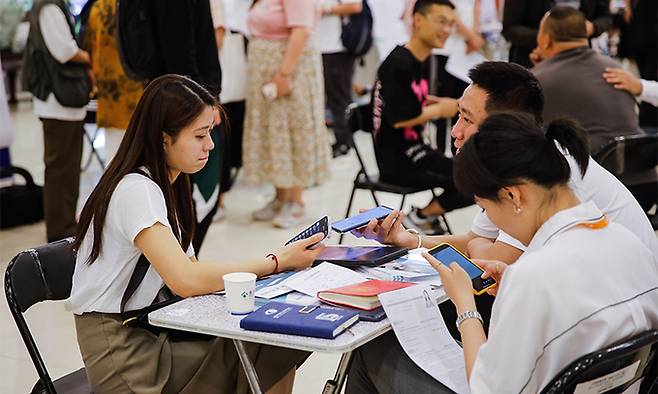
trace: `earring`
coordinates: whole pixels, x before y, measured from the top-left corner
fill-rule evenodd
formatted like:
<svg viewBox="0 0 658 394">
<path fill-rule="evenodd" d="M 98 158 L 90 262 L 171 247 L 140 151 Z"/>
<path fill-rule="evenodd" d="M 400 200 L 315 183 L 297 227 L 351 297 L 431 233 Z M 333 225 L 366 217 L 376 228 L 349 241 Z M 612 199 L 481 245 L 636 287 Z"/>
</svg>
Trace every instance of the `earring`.
<svg viewBox="0 0 658 394">
<path fill-rule="evenodd" d="M 515 212 L 516 214 L 520 214 L 522 211 L 521 207 L 517 206 L 515 208 Z"/>
</svg>

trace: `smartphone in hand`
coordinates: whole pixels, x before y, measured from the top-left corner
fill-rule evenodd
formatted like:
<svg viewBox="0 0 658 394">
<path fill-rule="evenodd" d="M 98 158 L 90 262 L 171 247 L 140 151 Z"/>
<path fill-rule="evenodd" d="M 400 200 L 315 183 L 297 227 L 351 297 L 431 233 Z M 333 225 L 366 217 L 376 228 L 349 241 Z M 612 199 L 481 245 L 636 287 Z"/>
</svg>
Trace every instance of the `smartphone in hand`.
<svg viewBox="0 0 658 394">
<path fill-rule="evenodd" d="M 474 294 L 479 295 L 484 293 L 489 288 L 497 284 L 496 280 L 492 277 L 484 279 L 480 276 L 485 272 L 480 266 L 473 262 L 452 246 L 446 243 L 443 243 L 429 250 L 428 253 L 445 265 L 450 266 L 454 261 L 458 264 L 467 272 L 471 279 L 473 284 Z"/>
<path fill-rule="evenodd" d="M 393 212 L 393 209 L 385 206 L 380 206 L 375 208 L 365 211 L 357 215 L 353 216 L 334 222 L 331 227 L 335 231 L 339 233 L 345 233 L 364 226 L 373 219 L 381 220 Z"/>
<path fill-rule="evenodd" d="M 328 216 L 324 216 L 324 217 L 320 219 L 297 235 L 284 244 L 287 245 L 298 240 L 305 239 L 317 233 L 323 233 L 324 235 L 323 240 L 306 248 L 311 249 L 327 238 L 329 234 L 329 220 Z"/>
</svg>

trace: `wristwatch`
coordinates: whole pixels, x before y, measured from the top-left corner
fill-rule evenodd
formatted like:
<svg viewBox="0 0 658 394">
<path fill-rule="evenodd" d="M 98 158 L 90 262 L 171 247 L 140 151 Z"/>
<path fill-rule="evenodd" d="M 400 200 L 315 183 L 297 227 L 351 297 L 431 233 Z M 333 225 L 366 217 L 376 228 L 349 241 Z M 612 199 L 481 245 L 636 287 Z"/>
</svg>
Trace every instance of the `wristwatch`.
<svg viewBox="0 0 658 394">
<path fill-rule="evenodd" d="M 467 310 L 459 315 L 456 321 L 456 325 L 458 330 L 460 330 L 460 327 L 463 321 L 470 319 L 475 319 L 479 320 L 481 324 L 483 324 L 483 320 L 479 312 L 475 311 Z"/>
</svg>

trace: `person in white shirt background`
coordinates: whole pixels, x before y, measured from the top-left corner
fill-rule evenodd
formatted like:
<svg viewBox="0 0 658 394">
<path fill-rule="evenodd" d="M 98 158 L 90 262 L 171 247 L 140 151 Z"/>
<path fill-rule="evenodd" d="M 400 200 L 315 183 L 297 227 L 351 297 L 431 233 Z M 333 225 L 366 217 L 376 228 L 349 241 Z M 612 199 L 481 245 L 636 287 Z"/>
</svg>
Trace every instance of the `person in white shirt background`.
<svg viewBox="0 0 658 394">
<path fill-rule="evenodd" d="M 593 202 L 581 201 L 568 185 L 571 168 L 559 146 L 566 147 L 584 171 L 589 160 L 585 131 L 573 121 L 559 119 L 548 125 L 545 133 L 530 114 L 502 113 L 489 116 L 479 127 L 479 131 L 463 145 L 454 165 L 456 185 L 461 192 L 474 198 L 497 226 L 527 246 L 527 251 L 511 266 L 496 261 L 481 261 L 487 268 L 487 274 L 495 276 L 499 282 L 488 336 L 476 311 L 471 278 L 458 264 L 448 261 L 439 262 L 427 253 L 423 255 L 438 271 L 447 294 L 456 306 L 471 393 L 535 393 L 540 391 L 566 366 L 579 357 L 658 325 L 658 257 L 625 227 L 609 221 Z M 629 392 L 639 392 L 638 381 Z"/>
<path fill-rule="evenodd" d="M 55 96 L 51 85 L 50 92 L 44 100 L 34 97 L 33 104 L 34 112 L 41 120 L 43 125 L 44 141 L 45 178 L 44 187 L 44 208 L 47 238 L 49 242 L 57 240 L 73 235 L 76 227 L 76 208 L 79 191 L 80 171 L 80 163 L 82 155 L 83 121 L 86 115 L 85 107 L 72 108 L 62 105 Z M 48 66 L 45 57 L 50 56 L 59 64 L 74 63 L 88 66 L 90 62 L 89 53 L 79 48 L 73 36 L 72 18 L 68 9 L 63 1 L 45 1 L 35 2 L 31 18 L 30 34 L 26 51 L 30 51 L 44 43 L 48 53 L 37 58 L 45 60 L 33 60 L 47 68 L 51 79 L 56 77 Z M 44 84 L 45 78 L 35 77 L 39 80 L 34 85 Z M 33 80 L 24 85 L 30 87 Z"/>
<path fill-rule="evenodd" d="M 335 142 L 332 147 L 334 157 L 341 156 L 349 152 L 351 145 L 351 132 L 347 126 L 344 115 L 346 109 L 352 100 L 352 80 L 354 75 L 356 56 L 348 52 L 342 44 L 341 38 L 343 19 L 362 11 L 362 0 L 321 0 L 322 17 L 318 22 L 316 35 L 318 48 L 322 55 L 326 105 L 333 115 L 333 130 L 335 137 Z"/>
</svg>

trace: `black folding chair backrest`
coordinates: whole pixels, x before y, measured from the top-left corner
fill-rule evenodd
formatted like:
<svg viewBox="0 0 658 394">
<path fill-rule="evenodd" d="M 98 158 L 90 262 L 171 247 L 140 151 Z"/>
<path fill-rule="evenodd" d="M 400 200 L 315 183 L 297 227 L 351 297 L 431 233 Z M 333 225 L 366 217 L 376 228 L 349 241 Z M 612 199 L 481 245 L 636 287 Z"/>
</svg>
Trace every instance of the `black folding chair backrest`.
<svg viewBox="0 0 658 394">
<path fill-rule="evenodd" d="M 347 124 L 352 135 L 357 131 L 361 131 L 372 134 L 373 130 L 373 126 L 372 105 L 368 101 L 367 103 L 353 103 L 348 106 L 346 110 L 346 116 Z M 361 153 L 355 143 L 352 136 L 352 145 L 354 149 L 361 168 L 361 172 L 368 178 L 365 162 Z M 374 142 L 374 134 L 373 136 L 373 144 Z M 375 148 L 375 155 L 377 154 Z"/>
<path fill-rule="evenodd" d="M 68 238 L 21 252 L 10 261 L 5 273 L 5 291 L 8 305 L 20 333 L 24 341 L 29 354 L 39 375 L 40 380 L 48 393 L 55 393 L 55 389 L 38 349 L 24 318 L 23 313 L 36 303 L 47 300 L 66 300 L 70 295 L 75 264 L 75 255 L 71 248 L 72 239 Z"/>
<path fill-rule="evenodd" d="M 579 384 L 588 383 L 597 388 L 596 383 L 613 382 L 612 375 L 620 376 L 619 371 L 628 367 L 629 373 L 635 373 L 631 376 L 624 375 L 627 379 L 622 379 L 617 387 L 612 387 L 601 384 L 597 387 L 602 387 L 602 391 L 593 391 L 603 393 L 612 394 L 621 393 L 641 378 L 645 378 L 641 384 L 640 393 L 655 393 L 658 368 L 658 361 L 656 355 L 658 339 L 658 330 L 649 330 L 624 340 L 615 343 L 603 349 L 581 357 L 562 370 L 540 393 L 545 394 L 572 393 Z"/>
<path fill-rule="evenodd" d="M 607 144 L 598 152 L 593 155 L 593 158 L 606 169 L 624 181 L 624 179 L 634 174 L 638 174 L 655 169 L 658 164 L 658 135 L 654 135 L 638 134 L 639 135 L 622 136 L 616 137 Z"/>
</svg>

